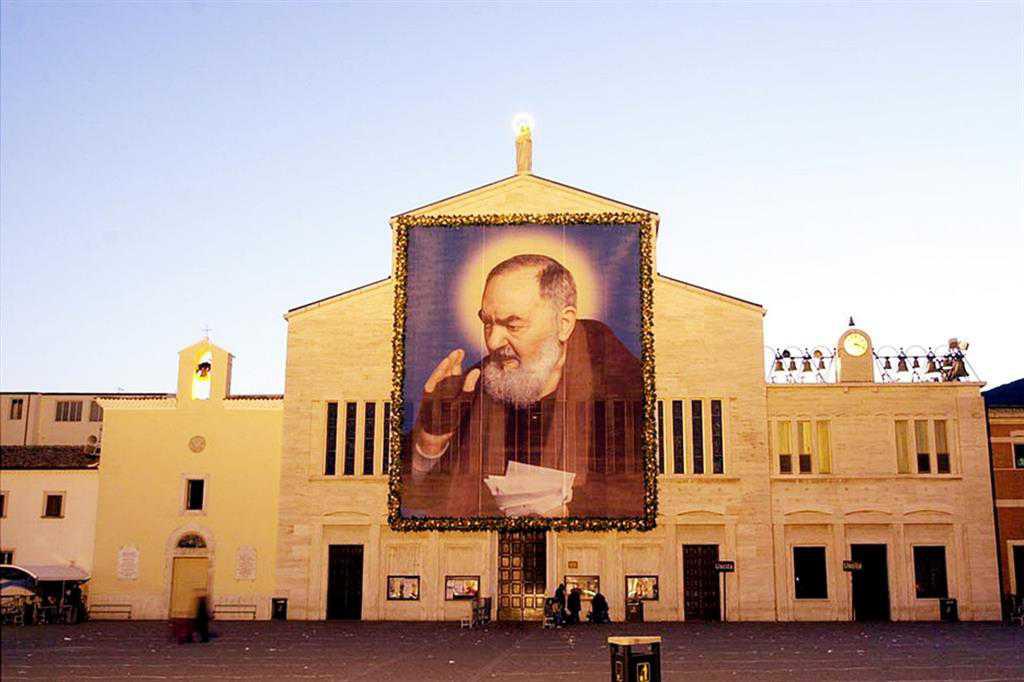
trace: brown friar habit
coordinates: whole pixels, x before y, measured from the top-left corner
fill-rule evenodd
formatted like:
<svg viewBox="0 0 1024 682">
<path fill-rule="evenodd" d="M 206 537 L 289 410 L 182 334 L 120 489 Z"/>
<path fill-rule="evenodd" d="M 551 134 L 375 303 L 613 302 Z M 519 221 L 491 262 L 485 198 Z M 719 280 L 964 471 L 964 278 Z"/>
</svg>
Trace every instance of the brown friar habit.
<svg viewBox="0 0 1024 682">
<path fill-rule="evenodd" d="M 638 517 L 643 515 L 642 400 L 641 364 L 604 323 L 580 319 L 568 340 L 562 375 L 555 391 L 532 405 L 517 408 L 489 397 L 479 380 L 473 392 L 461 393 L 464 375 L 445 379 L 461 388 L 440 385 L 422 399 L 417 423 L 433 433 L 455 432 L 447 449 L 426 475 L 416 480 L 411 476 L 411 433 L 403 439 L 402 514 L 406 517 L 502 517 L 502 513 L 483 480 L 486 475 L 504 475 L 510 460 L 576 473 L 568 512 L 571 517 Z M 437 396 L 457 396 L 449 401 Z"/>
</svg>

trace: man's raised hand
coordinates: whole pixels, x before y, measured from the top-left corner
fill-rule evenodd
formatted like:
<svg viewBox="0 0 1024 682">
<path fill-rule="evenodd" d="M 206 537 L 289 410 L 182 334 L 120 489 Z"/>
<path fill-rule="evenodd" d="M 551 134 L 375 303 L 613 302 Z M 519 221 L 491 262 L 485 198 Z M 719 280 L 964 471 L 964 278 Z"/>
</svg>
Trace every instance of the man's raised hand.
<svg viewBox="0 0 1024 682">
<path fill-rule="evenodd" d="M 463 376 L 462 363 L 466 353 L 461 349 L 455 349 L 439 362 L 425 383 L 424 392 L 428 394 L 433 394 L 437 388 L 441 388 L 439 395 L 431 396 L 435 399 L 453 399 L 457 397 L 459 391 L 468 393 L 474 391 L 475 387 L 480 375 L 480 369 L 472 369 L 461 383 L 453 378 Z"/>
<path fill-rule="evenodd" d="M 422 466 L 425 467 L 422 457 L 433 461 L 443 455 L 453 434 L 451 423 L 441 423 L 440 403 L 457 399 L 462 395 L 471 394 L 475 389 L 480 376 L 480 371 L 477 367 L 463 377 L 462 363 L 466 353 L 461 349 L 455 349 L 439 362 L 424 384 L 424 394 L 421 402 L 414 435 L 414 445 Z"/>
</svg>

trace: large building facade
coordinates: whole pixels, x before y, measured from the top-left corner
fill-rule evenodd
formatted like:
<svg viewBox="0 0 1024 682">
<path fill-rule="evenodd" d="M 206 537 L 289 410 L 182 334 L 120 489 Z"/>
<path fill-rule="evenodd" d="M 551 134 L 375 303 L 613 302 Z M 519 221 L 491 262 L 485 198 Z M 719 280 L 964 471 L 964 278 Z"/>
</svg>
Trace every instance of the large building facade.
<svg viewBox="0 0 1024 682">
<path fill-rule="evenodd" d="M 385 420 L 389 410 L 395 286 L 390 278 L 289 311 L 276 577 L 276 596 L 287 599 L 289 618 L 456 619 L 465 616 L 466 604 L 452 597 L 452 580 L 477 579 L 479 594 L 522 605 L 566 581 L 598 587 L 610 602 L 612 619 L 623 619 L 629 579 L 643 576 L 657 585 L 657 598 L 645 602 L 648 620 L 730 619 L 753 620 L 938 619 L 940 598 L 957 598 L 961 619 L 998 618 L 998 595 L 984 413 L 979 382 L 876 383 L 870 350 L 859 360 L 849 357 L 831 382 L 772 385 L 766 382 L 762 306 L 658 274 L 653 285 L 659 460 L 657 526 L 649 531 L 512 533 L 497 531 L 398 532 L 389 528 Z M 637 211 L 631 206 L 532 175 L 527 166 L 512 177 L 405 214 L 442 216 Z M 387 584 L 404 578 L 416 580 L 416 599 L 395 598 Z M 733 561 L 736 571 L 719 575 L 716 561 Z M 844 573 L 844 560 L 857 560 L 861 571 Z"/>
</svg>

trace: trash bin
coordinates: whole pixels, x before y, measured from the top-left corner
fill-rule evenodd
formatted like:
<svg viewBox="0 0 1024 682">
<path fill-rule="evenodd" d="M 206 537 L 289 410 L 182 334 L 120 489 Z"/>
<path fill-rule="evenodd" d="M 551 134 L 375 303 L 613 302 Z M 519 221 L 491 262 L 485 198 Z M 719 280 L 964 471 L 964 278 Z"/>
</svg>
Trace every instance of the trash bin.
<svg viewBox="0 0 1024 682">
<path fill-rule="evenodd" d="M 611 682 L 661 682 L 660 671 L 660 636 L 639 636 L 637 637 L 608 637 L 608 642 L 611 654 Z"/>
<path fill-rule="evenodd" d="M 956 598 L 943 598 L 939 600 L 940 612 L 940 619 L 944 622 L 956 622 L 959 620 L 958 615 L 958 603 Z"/>
<path fill-rule="evenodd" d="M 625 610 L 625 618 L 626 622 L 644 622 L 644 607 L 643 600 L 631 599 L 626 601 Z"/>
<path fill-rule="evenodd" d="M 287 598 L 272 598 L 272 612 L 271 616 L 273 620 L 287 620 Z"/>
</svg>

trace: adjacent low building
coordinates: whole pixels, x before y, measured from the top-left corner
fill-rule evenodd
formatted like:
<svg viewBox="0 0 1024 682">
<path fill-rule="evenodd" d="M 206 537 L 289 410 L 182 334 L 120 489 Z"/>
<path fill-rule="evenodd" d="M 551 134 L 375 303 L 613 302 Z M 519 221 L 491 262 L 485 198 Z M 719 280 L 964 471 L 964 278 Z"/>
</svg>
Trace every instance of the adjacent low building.
<svg viewBox="0 0 1024 682">
<path fill-rule="evenodd" d="M 14 564 L 47 579 L 85 580 L 92 572 L 98 490 L 98 456 L 82 446 L 2 446 L 0 450 L 0 564 Z"/>
<path fill-rule="evenodd" d="M 1000 559 L 1000 584 L 1006 610 L 1011 609 L 1012 597 L 1024 600 L 1024 378 L 983 392 L 988 415 L 992 473 L 994 489 L 996 521 Z"/>
<path fill-rule="evenodd" d="M 103 410 L 99 403 L 99 398 L 106 394 L 99 393 L 33 392 L 1 392 L 0 397 L 0 446 L 14 446 L 90 445 L 98 449 L 102 436 Z M 142 397 L 158 397 L 163 394 L 143 393 L 119 393 L 116 395 Z"/>
</svg>

